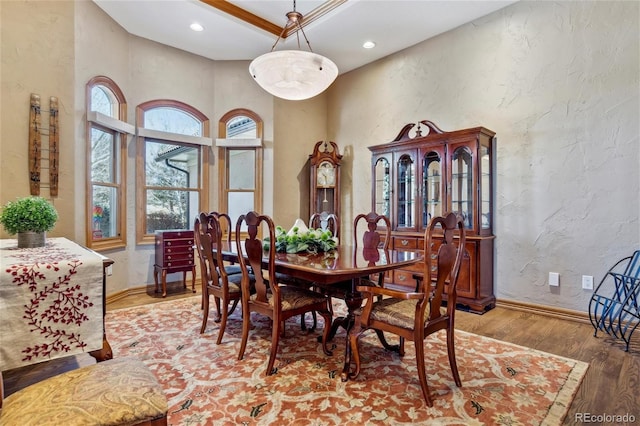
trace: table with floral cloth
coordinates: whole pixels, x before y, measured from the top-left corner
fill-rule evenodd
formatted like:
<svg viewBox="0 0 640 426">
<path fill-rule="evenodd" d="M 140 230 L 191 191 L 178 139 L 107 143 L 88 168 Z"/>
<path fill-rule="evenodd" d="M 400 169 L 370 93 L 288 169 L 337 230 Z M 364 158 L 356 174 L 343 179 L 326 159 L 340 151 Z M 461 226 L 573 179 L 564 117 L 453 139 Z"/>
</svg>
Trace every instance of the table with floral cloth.
<svg viewBox="0 0 640 426">
<path fill-rule="evenodd" d="M 71 355 L 103 349 L 104 324 L 103 319 L 103 263 L 104 257 L 65 238 L 48 238 L 45 247 L 18 249 L 16 239 L 0 239 L 0 371 Z"/>
</svg>

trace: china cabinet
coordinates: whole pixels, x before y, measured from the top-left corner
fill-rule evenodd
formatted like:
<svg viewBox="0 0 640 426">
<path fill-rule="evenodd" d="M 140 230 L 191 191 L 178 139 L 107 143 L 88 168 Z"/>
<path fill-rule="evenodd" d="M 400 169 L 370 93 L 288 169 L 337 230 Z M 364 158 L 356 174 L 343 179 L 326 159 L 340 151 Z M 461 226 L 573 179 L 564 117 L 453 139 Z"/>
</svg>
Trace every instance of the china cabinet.
<svg viewBox="0 0 640 426">
<path fill-rule="evenodd" d="M 334 142 L 319 141 L 315 145 L 313 152 L 309 157 L 310 161 L 310 217 L 314 214 L 334 214 L 340 219 L 340 165 L 342 157 L 339 153 L 338 145 Z"/>
<path fill-rule="evenodd" d="M 424 249 L 424 232 L 431 218 L 452 211 L 458 212 L 464 218 L 467 240 L 458 283 L 458 303 L 467 307 L 472 311 L 481 313 L 495 306 L 495 296 L 493 290 L 493 254 L 494 250 L 493 219 L 493 171 L 495 159 L 495 133 L 483 127 L 479 127 L 453 131 L 443 131 L 431 121 L 424 120 L 416 124 L 406 124 L 395 139 L 386 144 L 369 147 L 372 154 L 372 208 L 377 212 L 388 216 L 392 225 L 391 249 Z M 415 284 L 414 275 L 421 274 L 422 269 L 417 265 L 412 268 L 397 270 L 388 276 L 387 280 L 403 287 L 412 288 Z"/>
</svg>

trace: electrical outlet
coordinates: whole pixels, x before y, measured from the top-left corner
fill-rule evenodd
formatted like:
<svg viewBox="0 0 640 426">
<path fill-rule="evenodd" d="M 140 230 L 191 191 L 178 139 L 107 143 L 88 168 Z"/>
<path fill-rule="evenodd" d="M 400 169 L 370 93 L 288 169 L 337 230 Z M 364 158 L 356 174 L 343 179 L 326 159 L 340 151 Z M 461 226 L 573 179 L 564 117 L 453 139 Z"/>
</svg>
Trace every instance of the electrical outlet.
<svg viewBox="0 0 640 426">
<path fill-rule="evenodd" d="M 559 286 L 559 273 L 553 272 L 549 272 L 548 282 L 549 286 Z"/>
<path fill-rule="evenodd" d="M 582 278 L 582 288 L 588 290 L 593 290 L 593 276 L 585 275 L 583 275 Z"/>
<path fill-rule="evenodd" d="M 110 266 L 107 266 L 106 271 L 106 275 L 111 276 L 112 274 L 112 265 L 108 265 Z"/>
</svg>

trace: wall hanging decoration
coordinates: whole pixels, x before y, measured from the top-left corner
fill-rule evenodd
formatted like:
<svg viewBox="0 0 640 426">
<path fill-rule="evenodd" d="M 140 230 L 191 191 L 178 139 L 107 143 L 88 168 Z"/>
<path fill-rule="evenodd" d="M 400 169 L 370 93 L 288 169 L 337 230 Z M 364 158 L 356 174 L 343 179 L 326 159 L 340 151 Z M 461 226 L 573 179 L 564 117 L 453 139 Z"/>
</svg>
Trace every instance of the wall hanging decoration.
<svg viewBox="0 0 640 426">
<path fill-rule="evenodd" d="M 35 196 L 40 195 L 40 191 L 41 187 L 48 187 L 50 196 L 54 197 L 58 195 L 59 148 L 59 120 L 58 97 L 50 97 L 49 118 L 49 125 L 48 132 L 43 132 L 41 122 L 41 111 L 40 96 L 36 94 L 31 94 L 30 103 L 29 136 L 29 171 L 30 193 Z M 49 178 L 48 184 L 41 181 L 41 175 L 42 169 L 48 170 Z M 47 148 L 43 147 L 42 136 L 47 137 L 48 141 Z M 43 156 L 43 151 L 48 151 L 48 156 Z"/>
</svg>

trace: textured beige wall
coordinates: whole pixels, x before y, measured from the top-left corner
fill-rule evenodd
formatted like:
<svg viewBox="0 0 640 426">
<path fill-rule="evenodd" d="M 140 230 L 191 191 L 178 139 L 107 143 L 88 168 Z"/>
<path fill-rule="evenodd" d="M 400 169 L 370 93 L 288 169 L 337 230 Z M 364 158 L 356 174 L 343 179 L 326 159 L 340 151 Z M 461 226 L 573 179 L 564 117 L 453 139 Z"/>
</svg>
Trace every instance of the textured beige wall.
<svg viewBox="0 0 640 426">
<path fill-rule="evenodd" d="M 353 178 L 351 185 L 343 186 L 343 212 L 366 211 L 371 208 L 370 185 L 370 156 L 365 147 L 392 141 L 404 124 L 430 118 L 445 131 L 482 125 L 497 132 L 497 178 L 495 230 L 496 238 L 496 294 L 498 298 L 586 311 L 590 292 L 581 288 L 581 274 L 601 278 L 608 267 L 640 246 L 639 203 L 640 187 L 639 156 L 640 30 L 638 2 L 528 2 L 524 1 L 341 77 L 329 92 L 329 136 L 346 147 L 344 174 Z M 560 272 L 560 287 L 552 290 L 546 282 L 549 271 Z"/>
<path fill-rule="evenodd" d="M 28 146 L 30 95 L 34 93 L 40 95 L 42 111 L 42 124 L 48 128 L 49 97 L 54 96 L 59 99 L 60 153 L 59 196 L 52 200 L 61 217 L 72 218 L 75 210 L 74 183 L 76 172 L 74 165 L 75 140 L 74 123 L 74 31 L 72 23 L 74 10 L 72 2 L 12 2 L 3 2 L 0 17 L 1 51 L 0 56 L 1 60 L 0 141 L 0 203 L 4 204 L 17 198 L 30 195 L 28 168 Z M 52 231 L 48 232 L 49 236 L 74 236 L 74 220 L 61 220 Z M 43 186 L 40 195 L 49 199 L 49 189 Z M 43 146 L 47 145 L 48 137 L 42 136 Z M 10 237 L 0 229 L 0 238 Z M 43 184 L 48 181 L 48 175 L 42 179 Z"/>
<path fill-rule="evenodd" d="M 291 227 L 297 218 L 301 218 L 306 222 L 309 218 L 309 192 L 310 170 L 308 164 L 309 156 L 312 152 L 316 142 L 326 140 L 326 94 L 322 94 L 311 99 L 303 101 L 297 101 L 275 100 L 274 129 L 274 162 L 277 171 L 275 175 L 276 184 L 274 188 L 274 220 L 286 228 Z"/>
</svg>

